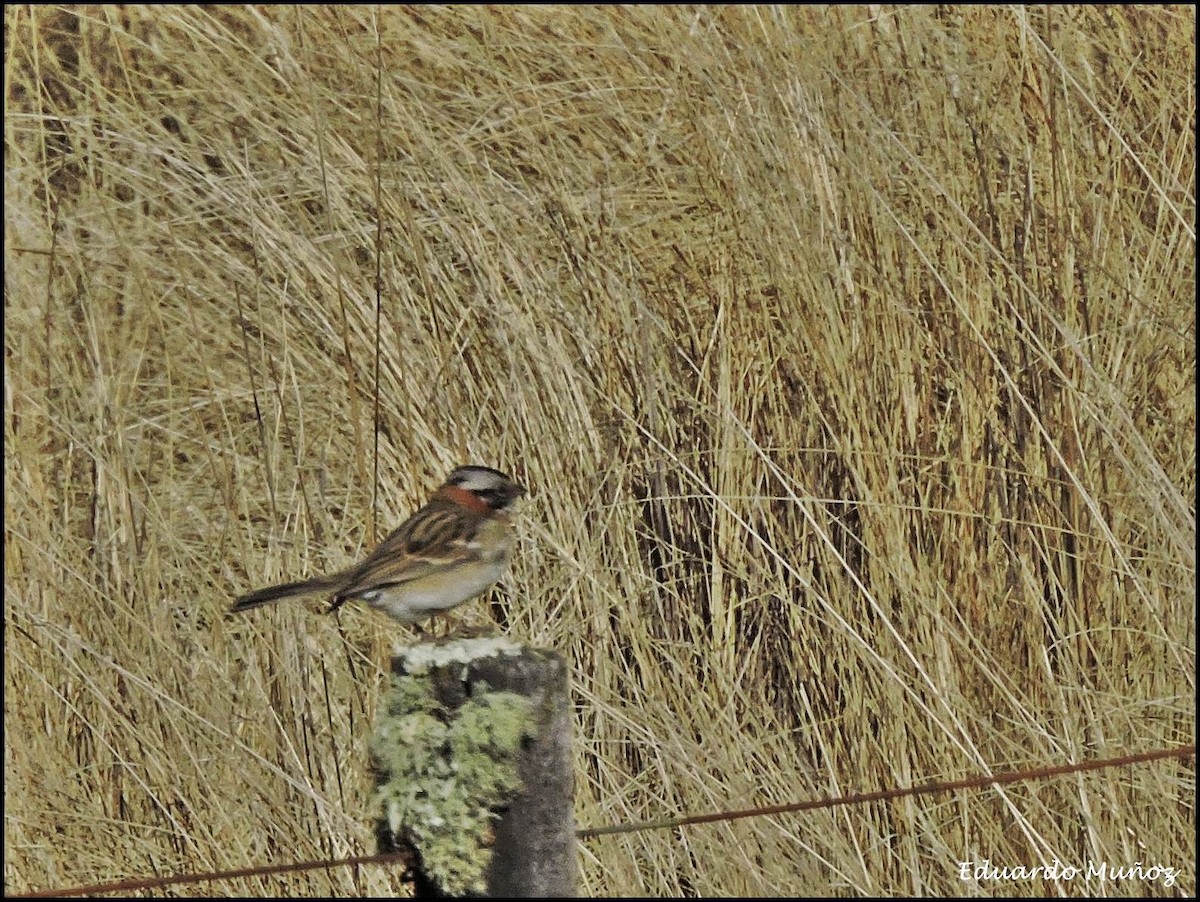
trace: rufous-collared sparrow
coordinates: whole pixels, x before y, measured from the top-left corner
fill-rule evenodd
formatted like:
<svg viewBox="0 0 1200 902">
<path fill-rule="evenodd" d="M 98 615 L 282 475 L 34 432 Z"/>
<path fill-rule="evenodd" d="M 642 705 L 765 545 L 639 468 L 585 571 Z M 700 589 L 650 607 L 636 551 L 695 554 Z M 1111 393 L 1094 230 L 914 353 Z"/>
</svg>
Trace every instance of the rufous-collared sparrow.
<svg viewBox="0 0 1200 902">
<path fill-rule="evenodd" d="M 237 598 L 230 611 L 239 612 L 272 602 L 309 594 L 328 593 L 332 596 L 332 611 L 351 599 L 381 610 L 405 624 L 415 624 L 484 593 L 500 579 L 507 567 L 515 541 L 507 509 L 526 489 L 499 470 L 480 466 L 463 466 L 455 469 L 428 502 L 385 539 L 360 563 L 335 574 L 263 588 Z"/>
</svg>

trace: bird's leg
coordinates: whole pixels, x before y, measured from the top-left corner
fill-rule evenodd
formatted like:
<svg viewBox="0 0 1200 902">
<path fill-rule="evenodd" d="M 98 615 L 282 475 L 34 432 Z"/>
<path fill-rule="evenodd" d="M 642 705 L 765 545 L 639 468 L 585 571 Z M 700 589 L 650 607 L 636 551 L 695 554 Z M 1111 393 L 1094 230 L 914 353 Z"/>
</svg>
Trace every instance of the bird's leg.
<svg viewBox="0 0 1200 902">
<path fill-rule="evenodd" d="M 432 615 L 430 624 L 432 633 L 436 637 L 438 631 L 437 626 L 441 623 L 444 627 L 442 640 L 449 636 L 449 622 L 445 617 L 445 612 L 439 610 Z"/>
<path fill-rule="evenodd" d="M 411 623 L 412 627 L 422 641 L 433 641 L 436 637 L 436 626 L 438 614 L 436 612 L 429 617 L 428 625 L 424 625 L 418 622 Z"/>
</svg>

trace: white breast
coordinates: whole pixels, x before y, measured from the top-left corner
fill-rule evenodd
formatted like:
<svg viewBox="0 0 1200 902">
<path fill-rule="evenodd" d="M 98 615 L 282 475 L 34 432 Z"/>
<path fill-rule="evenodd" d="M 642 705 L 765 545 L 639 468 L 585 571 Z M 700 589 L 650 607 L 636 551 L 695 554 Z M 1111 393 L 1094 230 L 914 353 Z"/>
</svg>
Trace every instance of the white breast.
<svg viewBox="0 0 1200 902">
<path fill-rule="evenodd" d="M 499 580 L 507 568 L 512 544 L 511 534 L 499 524 L 495 524 L 496 530 L 481 531 L 477 541 L 471 544 L 474 549 L 488 548 L 488 553 L 476 561 L 458 565 L 440 572 L 431 573 L 412 581 L 373 589 L 357 596 L 363 601 L 405 623 L 415 623 L 483 594 Z"/>
</svg>

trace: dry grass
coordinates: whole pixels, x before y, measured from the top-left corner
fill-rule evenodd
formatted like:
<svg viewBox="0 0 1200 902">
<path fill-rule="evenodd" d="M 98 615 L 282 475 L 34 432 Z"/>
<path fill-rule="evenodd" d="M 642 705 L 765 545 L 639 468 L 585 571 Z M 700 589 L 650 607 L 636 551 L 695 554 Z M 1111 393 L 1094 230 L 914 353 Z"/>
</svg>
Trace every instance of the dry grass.
<svg viewBox="0 0 1200 902">
<path fill-rule="evenodd" d="M 372 848 L 365 749 L 396 627 L 361 609 L 326 619 L 301 603 L 226 621 L 229 597 L 256 585 L 344 564 L 407 514 L 450 467 L 465 460 L 508 468 L 532 486 L 510 595 L 498 601 L 512 633 L 569 655 L 578 702 L 577 819 L 586 826 L 750 806 L 1159 748 L 1193 739 L 1195 554 L 1194 12 L 1188 8 L 844 8 L 5 9 L 5 890 L 361 853 Z M 580 854 L 588 894 L 1194 894 L 1194 762 L 1168 762 L 1025 786 L 587 841 Z M 956 862 L 986 858 L 997 864 L 1154 864 L 1184 869 L 1180 881 L 962 883 Z M 389 894 L 398 875 L 376 868 L 215 885 L 214 893 Z"/>
</svg>

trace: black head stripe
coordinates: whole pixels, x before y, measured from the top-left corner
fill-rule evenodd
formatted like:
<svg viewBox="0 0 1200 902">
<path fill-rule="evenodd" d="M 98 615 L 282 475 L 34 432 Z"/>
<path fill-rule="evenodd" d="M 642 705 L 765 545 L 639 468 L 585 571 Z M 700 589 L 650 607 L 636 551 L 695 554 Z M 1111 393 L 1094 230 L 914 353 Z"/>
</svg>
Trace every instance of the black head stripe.
<svg viewBox="0 0 1200 902">
<path fill-rule="evenodd" d="M 503 472 L 489 467 L 479 466 L 464 466 L 456 469 L 447 477 L 446 485 L 463 488 L 494 510 L 503 510 L 515 499 L 524 494 L 526 490 Z"/>
<path fill-rule="evenodd" d="M 484 466 L 464 466 L 455 469 L 450 475 L 447 480 L 448 484 L 460 485 L 470 480 L 473 474 L 487 473 L 505 482 L 512 482 L 511 478 L 506 474 L 498 470 Z"/>
</svg>

